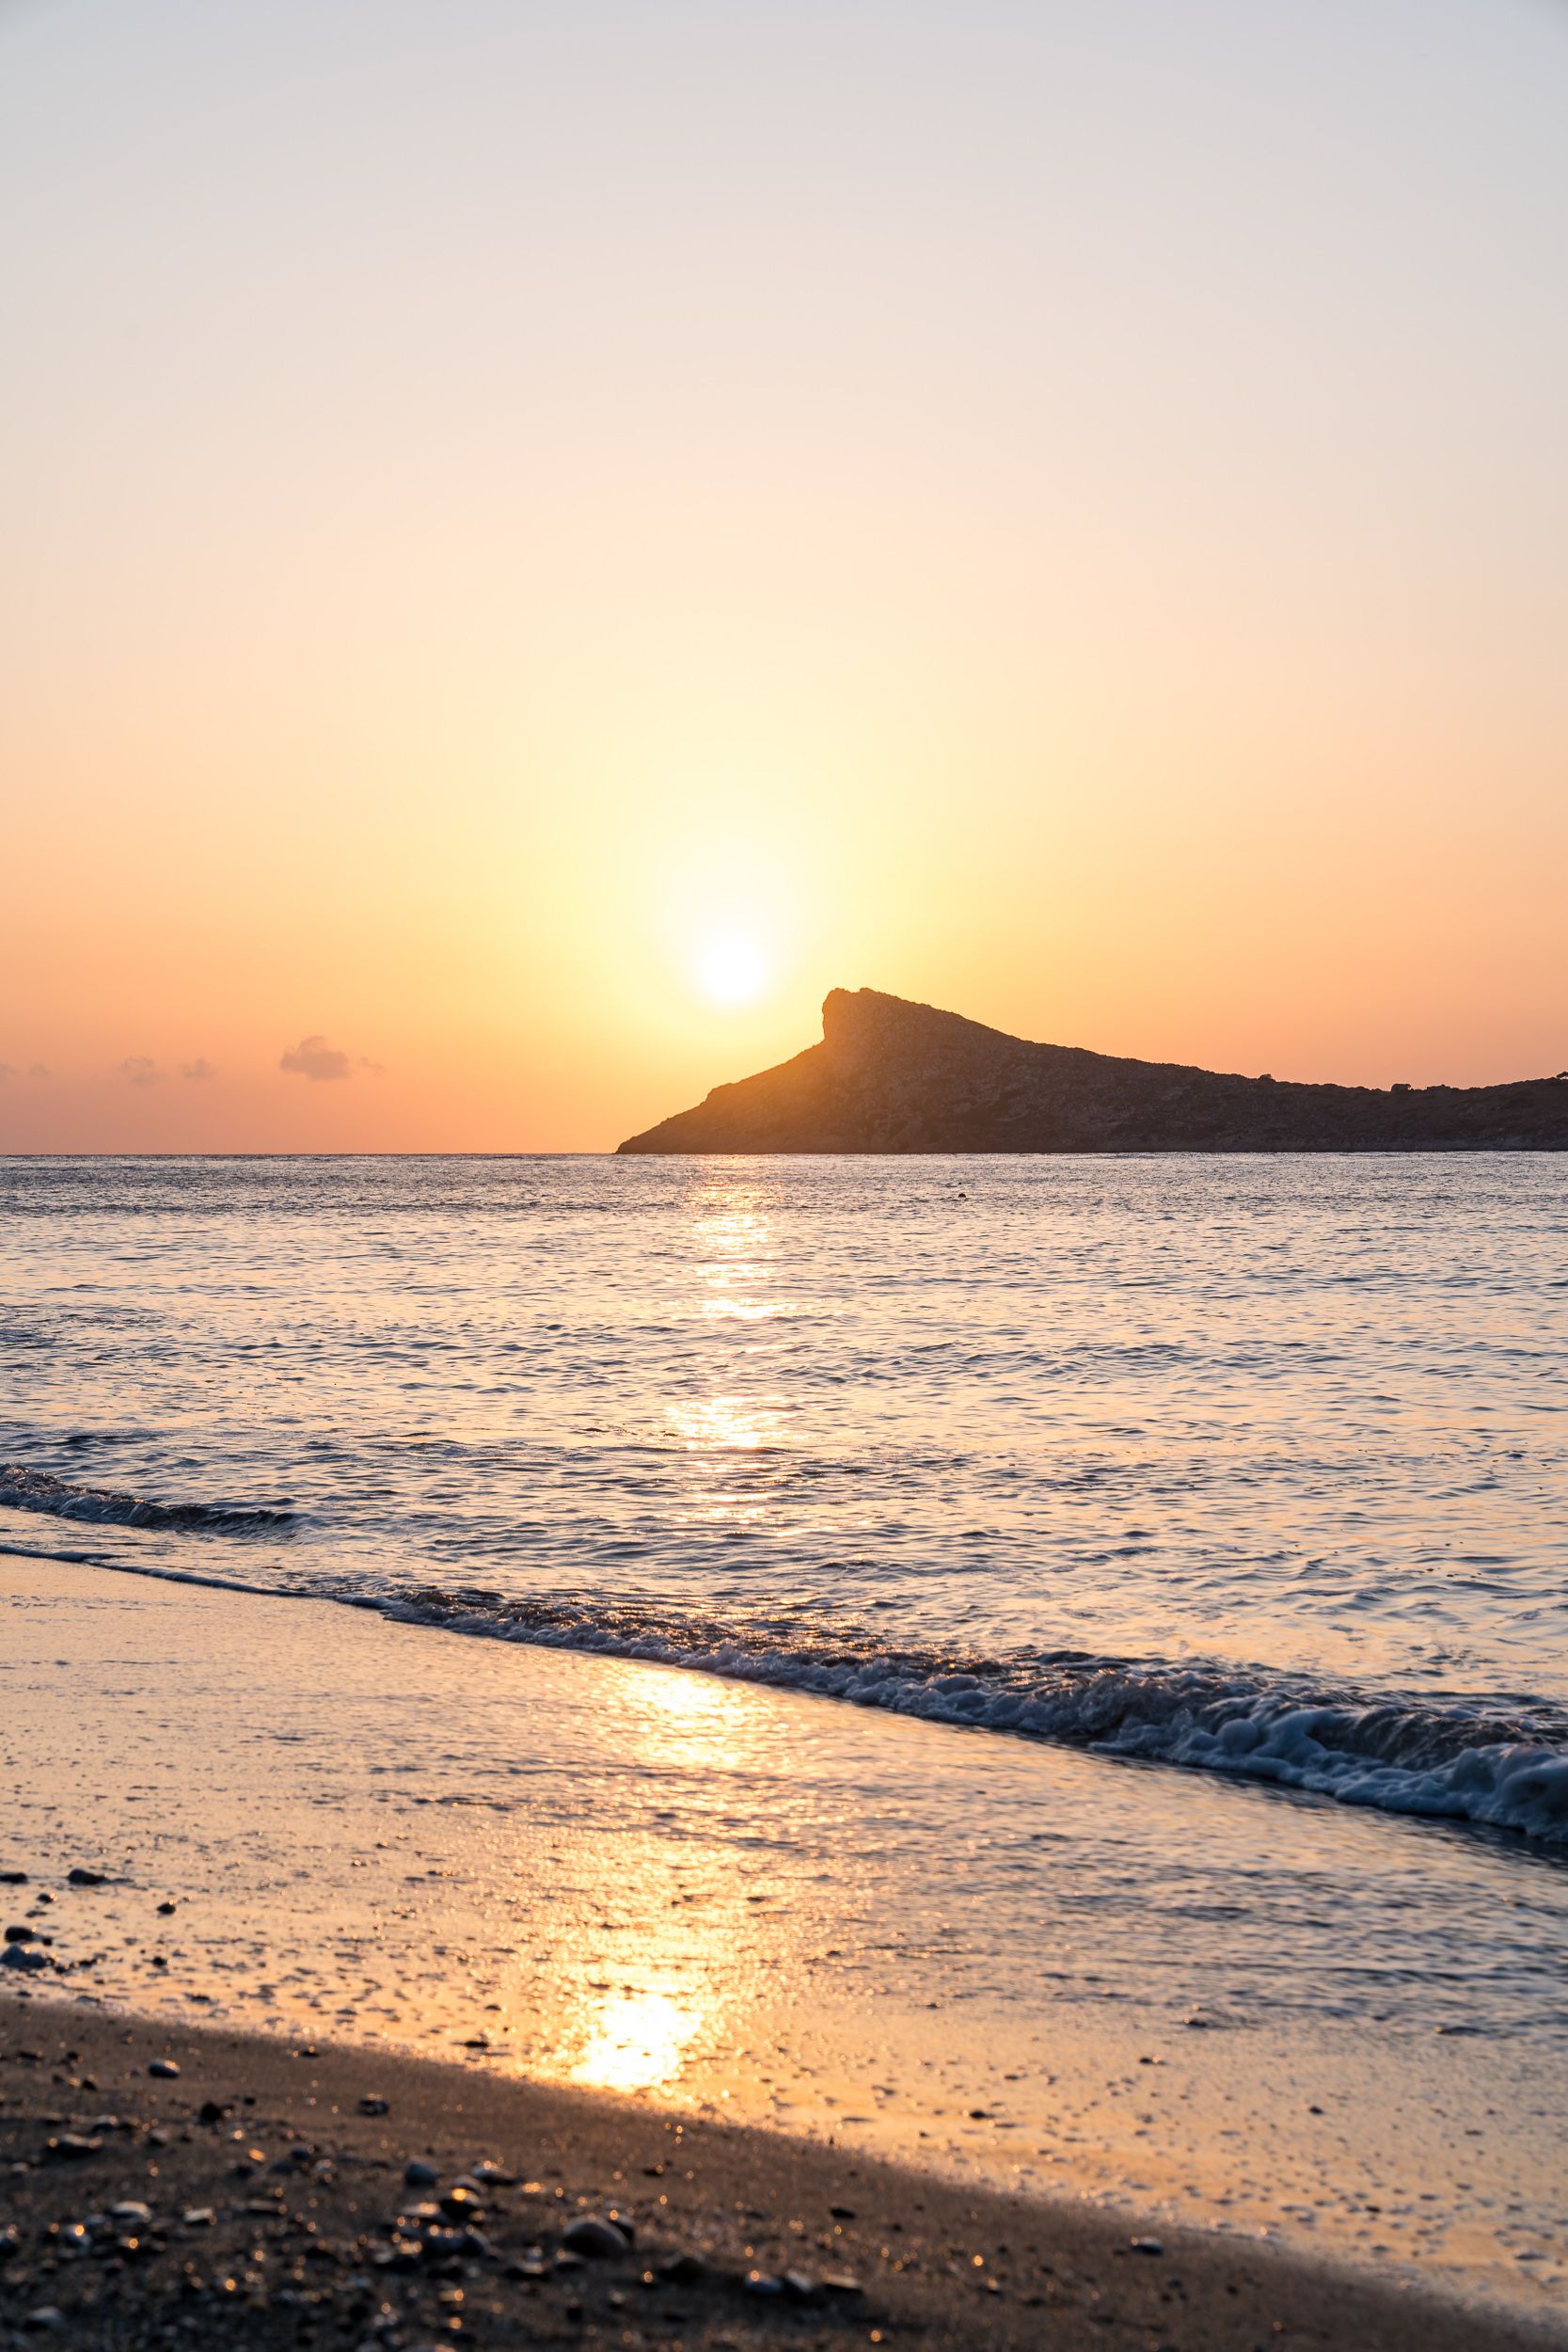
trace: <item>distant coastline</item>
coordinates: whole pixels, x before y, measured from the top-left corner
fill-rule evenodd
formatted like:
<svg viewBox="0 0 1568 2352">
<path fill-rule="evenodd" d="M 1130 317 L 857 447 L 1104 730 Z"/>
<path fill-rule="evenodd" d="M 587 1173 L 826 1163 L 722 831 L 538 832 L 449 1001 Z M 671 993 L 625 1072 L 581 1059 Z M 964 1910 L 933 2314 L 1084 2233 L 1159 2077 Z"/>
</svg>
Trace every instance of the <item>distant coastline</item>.
<svg viewBox="0 0 1568 2352">
<path fill-rule="evenodd" d="M 942 1010 L 870 990 L 832 990 L 823 1004 L 823 1041 L 773 1069 L 713 1089 L 702 1103 L 621 1142 L 620 1153 L 1367 1152 L 1568 1150 L 1568 1073 L 1481 1088 L 1396 1086 L 1387 1089 L 1248 1077 L 1027 1041 Z"/>
</svg>

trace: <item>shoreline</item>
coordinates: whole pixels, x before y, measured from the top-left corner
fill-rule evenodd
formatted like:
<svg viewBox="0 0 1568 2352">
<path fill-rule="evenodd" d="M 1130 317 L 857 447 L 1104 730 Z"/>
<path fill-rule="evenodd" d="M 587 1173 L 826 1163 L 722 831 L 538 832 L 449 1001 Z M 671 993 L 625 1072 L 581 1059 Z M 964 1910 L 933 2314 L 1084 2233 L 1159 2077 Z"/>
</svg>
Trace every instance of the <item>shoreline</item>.
<svg viewBox="0 0 1568 2352">
<path fill-rule="evenodd" d="M 1498 2312 L 1236 2238 L 1136 2226 L 1082 2204 L 1011 2197 L 895 2167 L 851 2151 L 401 2054 L 272 2040 L 99 2012 L 23 1991 L 0 1998 L 1 2319 L 31 2340 L 124 2347 L 221 2328 L 230 2344 L 657 2344 L 730 2348 L 878 2343 L 1059 2347 L 1107 2352 L 1250 2352 L 1265 2342 L 1332 2352 L 1522 2352 L 1566 2340 L 1552 2316 Z M 572 2224 L 619 2216 L 631 2227 L 628 2247 L 590 2230 L 582 2255 L 561 2246 Z"/>
<path fill-rule="evenodd" d="M 894 2167 L 909 2199 L 1073 2217 L 1118 2279 L 1133 2235 L 1188 2247 L 1205 2279 L 1228 2260 L 1332 2276 L 1355 2294 L 1465 2313 L 1466 2343 L 1562 2343 L 1561 2063 L 1553 2042 L 1531 2041 L 1528 2007 L 1501 2037 L 1469 2025 L 1459 1927 L 1508 1893 L 1496 1857 L 1457 1837 L 1026 1744 L 994 1755 L 947 1730 L 649 1665 L 487 1643 L 335 1609 L 287 1599 L 60 1566 L 30 1584 L 22 1560 L 1 1567 L 0 1749 L 11 1770 L 4 1922 L 36 1938 L 45 1967 L 0 1971 L 7 2049 L 53 2034 L 40 2115 L 113 2112 L 127 2074 L 59 2054 L 161 2039 L 207 2072 L 221 2042 L 270 2075 L 314 2042 L 348 2084 L 437 2055 L 437 2103 L 498 2101 L 497 2116 L 617 2119 L 621 2135 L 749 2127 L 774 2166 Z M 1361 1891 L 1361 1935 L 1397 1941 L 1354 2014 L 1335 2014 L 1341 1945 L 1319 1890 L 1349 1873 Z M 1556 1874 L 1543 1871 L 1505 1957 L 1549 1964 Z M 573 2190 L 608 2196 L 616 2163 Z M 1158 2336 L 1190 2352 L 1230 2338 Z"/>
</svg>

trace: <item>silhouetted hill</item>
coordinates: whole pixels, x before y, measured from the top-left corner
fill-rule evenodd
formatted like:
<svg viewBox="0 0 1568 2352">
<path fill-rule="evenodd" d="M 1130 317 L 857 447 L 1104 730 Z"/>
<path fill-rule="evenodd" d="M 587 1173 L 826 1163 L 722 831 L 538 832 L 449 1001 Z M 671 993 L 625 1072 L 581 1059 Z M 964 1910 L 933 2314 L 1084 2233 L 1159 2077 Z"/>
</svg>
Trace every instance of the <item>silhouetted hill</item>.
<svg viewBox="0 0 1568 2352">
<path fill-rule="evenodd" d="M 1021 1041 L 957 1015 L 872 991 L 833 990 L 823 1003 L 823 1040 L 775 1069 L 713 1089 L 704 1102 L 620 1144 L 626 1153 L 881 1152 L 1336 1152 L 1568 1149 L 1568 1078 L 1542 1078 L 1483 1088 L 1375 1089 L 1250 1078 Z"/>
</svg>

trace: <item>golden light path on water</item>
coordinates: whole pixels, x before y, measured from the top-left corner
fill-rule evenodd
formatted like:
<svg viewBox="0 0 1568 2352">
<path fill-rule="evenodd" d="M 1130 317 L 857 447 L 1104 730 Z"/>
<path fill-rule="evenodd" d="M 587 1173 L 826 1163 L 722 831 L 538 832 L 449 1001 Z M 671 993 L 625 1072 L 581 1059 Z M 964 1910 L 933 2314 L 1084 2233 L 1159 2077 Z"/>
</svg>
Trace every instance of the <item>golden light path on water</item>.
<svg viewBox="0 0 1568 2352">
<path fill-rule="evenodd" d="M 784 1443 L 788 1402 L 778 1391 L 738 1391 L 736 1381 L 754 1376 L 751 1360 L 762 1352 L 751 1331 L 796 1312 L 793 1301 L 773 1292 L 777 1270 L 777 1244 L 761 1207 L 761 1188 L 725 1170 L 702 1183 L 692 1216 L 687 1273 L 691 1284 L 689 1311 L 712 1327 L 715 1343 L 723 1350 L 712 1391 L 673 1399 L 667 1420 L 677 1443 L 699 1460 L 689 1490 L 688 1518 L 710 1524 L 761 1526 L 771 1517 L 771 1494 L 751 1479 L 738 1490 L 729 1475 L 726 1456 L 752 1455 Z"/>
</svg>

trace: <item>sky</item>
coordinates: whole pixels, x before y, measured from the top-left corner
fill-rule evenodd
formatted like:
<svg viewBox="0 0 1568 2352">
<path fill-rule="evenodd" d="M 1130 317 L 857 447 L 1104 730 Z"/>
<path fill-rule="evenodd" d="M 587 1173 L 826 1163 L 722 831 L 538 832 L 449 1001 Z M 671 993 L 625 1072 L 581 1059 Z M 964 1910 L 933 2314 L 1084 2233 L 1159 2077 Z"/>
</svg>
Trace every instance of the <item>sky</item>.
<svg viewBox="0 0 1568 2352">
<path fill-rule="evenodd" d="M 1568 1067 L 1568 7 L 1563 0 L 0 0 L 0 1150 L 595 1150 L 815 1040 L 828 988 L 879 986 L 1039 1040 L 1291 1078 L 1476 1083 Z"/>
</svg>

